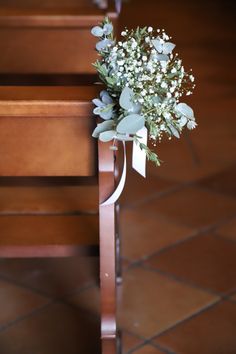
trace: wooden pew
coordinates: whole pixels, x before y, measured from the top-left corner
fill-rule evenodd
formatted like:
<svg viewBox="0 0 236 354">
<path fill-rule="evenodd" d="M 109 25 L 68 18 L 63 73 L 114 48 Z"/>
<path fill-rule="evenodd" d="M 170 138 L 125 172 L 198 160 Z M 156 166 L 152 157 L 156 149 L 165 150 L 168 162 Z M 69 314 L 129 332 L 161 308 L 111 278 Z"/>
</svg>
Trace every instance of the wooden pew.
<svg viewBox="0 0 236 354">
<path fill-rule="evenodd" d="M 90 136 L 96 122 L 92 114 L 92 106 L 91 99 L 97 95 L 100 88 L 95 85 L 82 87 L 8 86 L 0 86 L 0 227 L 1 231 L 0 244 L 0 257 L 60 257 L 85 254 L 94 254 L 99 244 L 100 252 L 101 328 L 102 354 L 112 354 L 119 353 L 116 323 L 116 286 L 115 245 L 115 205 L 103 206 L 99 205 L 113 192 L 115 185 L 114 171 L 115 167 L 114 152 L 109 149 L 109 144 L 99 143 Z"/>
<path fill-rule="evenodd" d="M 2 0 L 0 4 L 0 74 L 45 74 L 49 73 L 54 74 L 90 74 L 95 72 L 91 64 L 98 57 L 94 49 L 96 40 L 90 33 L 92 27 L 96 25 L 103 20 L 104 16 L 108 15 L 115 24 L 117 17 L 115 10 L 113 0 L 109 0 L 107 7 L 103 9 L 99 8 L 92 0 L 11 0 Z"/>
</svg>

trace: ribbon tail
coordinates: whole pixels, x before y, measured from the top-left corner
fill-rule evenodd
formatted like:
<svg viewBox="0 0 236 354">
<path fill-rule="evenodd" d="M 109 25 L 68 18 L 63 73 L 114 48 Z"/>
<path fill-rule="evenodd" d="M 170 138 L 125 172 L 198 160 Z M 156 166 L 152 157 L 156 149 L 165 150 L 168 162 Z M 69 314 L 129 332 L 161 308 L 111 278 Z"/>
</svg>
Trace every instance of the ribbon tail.
<svg viewBox="0 0 236 354">
<path fill-rule="evenodd" d="M 125 142 L 123 142 L 123 152 L 124 156 L 123 161 L 123 169 L 121 177 L 119 183 L 116 188 L 112 195 L 106 200 L 101 204 L 101 206 L 105 206 L 107 205 L 114 204 L 119 198 L 124 188 L 126 179 L 127 167 L 127 162 L 126 153 Z"/>
<path fill-rule="evenodd" d="M 142 150 L 136 142 L 133 142 L 132 162 L 132 165 L 133 169 L 134 169 L 145 178 L 146 176 L 146 154 L 144 150 Z M 138 131 L 137 134 L 140 138 L 139 141 L 147 146 L 148 132 L 146 127 L 144 127 Z"/>
</svg>

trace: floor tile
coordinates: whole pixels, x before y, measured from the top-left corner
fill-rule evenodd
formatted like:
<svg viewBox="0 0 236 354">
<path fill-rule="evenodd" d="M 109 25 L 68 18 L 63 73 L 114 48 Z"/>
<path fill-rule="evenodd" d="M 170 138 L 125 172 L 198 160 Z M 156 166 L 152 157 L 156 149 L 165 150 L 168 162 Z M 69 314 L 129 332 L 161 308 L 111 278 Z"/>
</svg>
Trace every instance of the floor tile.
<svg viewBox="0 0 236 354">
<path fill-rule="evenodd" d="M 138 210 L 124 210 L 121 214 L 121 229 L 122 255 L 130 260 L 134 261 L 145 257 L 164 248 L 182 240 L 188 237 L 193 233 L 192 229 L 186 226 L 177 225 L 169 222 L 161 217 L 152 215 L 146 214 Z"/>
<path fill-rule="evenodd" d="M 219 238 L 209 234 L 210 235 L 199 236 L 192 238 L 161 254 L 153 257 L 147 261 L 147 264 L 164 272 L 169 273 L 188 282 L 195 284 L 200 287 L 213 290 L 212 291 L 223 293 L 229 292 L 236 288 L 236 243 L 233 243 L 229 240 L 223 238 Z"/>
<path fill-rule="evenodd" d="M 210 165 L 221 166 L 217 174 L 221 174 L 228 170 L 231 170 L 233 165 L 235 165 L 235 156 L 236 142 L 234 130 L 232 130 L 232 126 L 234 126 L 234 114 L 228 112 L 223 109 L 219 112 L 217 112 L 217 105 L 214 109 L 211 104 L 208 108 L 208 112 L 202 112 L 202 116 L 198 120 L 199 123 L 198 130 L 196 130 L 196 134 L 192 134 L 191 137 L 193 143 L 197 150 L 202 161 L 206 162 Z M 222 112 L 224 110 L 225 124 L 222 124 Z M 202 106 L 202 111 L 206 110 L 205 109 L 205 105 Z M 226 99 L 227 103 L 229 104 L 230 100 Z M 233 108 L 229 106 L 228 110 Z M 215 173 L 211 173 L 212 177 Z M 214 97 L 213 102 L 214 103 Z"/>
<path fill-rule="evenodd" d="M 41 307 L 50 301 L 50 300 L 24 288 L 16 286 L 10 283 L 0 279 L 0 329 L 10 323 L 14 321 L 23 316 L 30 314 L 34 310 Z"/>
<path fill-rule="evenodd" d="M 200 134 L 197 132 L 191 132 L 187 137 L 179 140 L 175 139 L 171 141 L 166 142 L 164 141 L 159 144 L 157 148 L 157 152 L 160 158 L 163 162 L 159 168 L 150 165 L 151 174 L 155 175 L 159 177 L 177 182 L 187 182 L 196 181 L 203 178 L 220 171 L 227 165 L 225 162 L 218 161 L 218 163 L 213 163 L 204 160 L 202 156 L 199 154 L 197 145 L 193 141 L 193 134 Z"/>
<path fill-rule="evenodd" d="M 98 261 L 96 258 L 88 257 L 72 257 L 70 258 L 56 258 L 34 259 L 10 259 L 0 260 L 0 274 L 28 286 L 43 292 L 51 296 L 62 296 L 75 290 L 86 286 L 97 281 L 98 277 Z"/>
<path fill-rule="evenodd" d="M 143 340 L 136 336 L 132 334 L 128 333 L 124 331 L 122 333 L 122 354 L 126 354 L 129 351 L 140 345 L 143 341 Z"/>
<path fill-rule="evenodd" d="M 78 292 L 79 293 L 73 295 L 66 298 L 65 301 L 75 305 L 80 308 L 86 311 L 87 311 L 93 315 L 99 316 L 100 312 L 100 290 L 98 286 L 93 286 Z"/>
<path fill-rule="evenodd" d="M 134 351 L 133 353 L 136 354 L 162 354 L 166 353 L 162 351 L 151 345 L 146 345 L 144 346 L 139 349 Z"/>
<path fill-rule="evenodd" d="M 236 197 L 236 182 L 235 184 L 236 178 L 236 166 L 234 166 L 222 171 L 222 172 L 212 176 L 200 182 L 201 185 L 214 191 L 220 192 Z"/>
<path fill-rule="evenodd" d="M 147 178 L 143 177 L 135 171 L 131 169 L 128 170 L 128 172 L 125 187 L 120 200 L 122 205 L 134 205 L 139 202 L 153 197 L 154 196 L 162 193 L 174 187 L 176 183 L 159 178 L 156 176 L 152 176 L 148 167 L 147 172 Z"/>
<path fill-rule="evenodd" d="M 168 219 L 181 223 L 181 224 L 200 229 L 218 222 L 236 214 L 236 201 L 232 198 L 206 191 L 196 187 L 188 187 L 175 192 L 170 195 L 159 198 L 137 208 L 146 213 L 155 213 L 168 217 Z"/>
<path fill-rule="evenodd" d="M 11 327 L 5 331 L 0 333 L 0 344 L 1 352 L 5 354 L 20 354 L 37 353 L 50 354 L 54 353 L 59 354 L 100 354 L 99 325 L 99 320 L 71 307 L 59 304 L 49 306 L 35 315 L 26 319 Z"/>
<path fill-rule="evenodd" d="M 120 322 L 121 327 L 130 332 L 146 338 L 161 332 L 173 325 L 177 322 L 189 316 L 215 301 L 218 298 L 208 293 L 192 288 L 186 285 L 170 279 L 156 273 L 140 268 L 135 268 L 128 271 L 124 274 L 122 303 L 119 310 Z"/>
<path fill-rule="evenodd" d="M 171 330 L 165 333 L 156 339 L 156 343 L 164 346 L 176 353 L 187 354 L 194 354 L 198 353 L 205 354 L 232 354 L 236 352 L 236 338 L 235 334 L 236 326 L 236 304 L 229 302 L 223 302 L 216 305 L 193 318 L 180 324 Z"/>
<path fill-rule="evenodd" d="M 65 301 L 76 306 L 84 311 L 85 311 L 91 314 L 89 315 L 94 315 L 98 317 L 100 313 L 100 291 L 98 287 L 94 286 L 93 286 L 89 288 L 81 291 L 77 294 L 75 294 L 72 296 L 66 298 Z M 143 342 L 143 340 L 133 334 L 123 331 L 122 334 L 122 344 L 123 352 L 124 354 L 130 350 L 134 348 Z"/>
<path fill-rule="evenodd" d="M 225 237 L 229 238 L 236 241 L 236 218 L 235 218 L 229 222 L 218 228 L 216 232 L 221 235 Z"/>
</svg>

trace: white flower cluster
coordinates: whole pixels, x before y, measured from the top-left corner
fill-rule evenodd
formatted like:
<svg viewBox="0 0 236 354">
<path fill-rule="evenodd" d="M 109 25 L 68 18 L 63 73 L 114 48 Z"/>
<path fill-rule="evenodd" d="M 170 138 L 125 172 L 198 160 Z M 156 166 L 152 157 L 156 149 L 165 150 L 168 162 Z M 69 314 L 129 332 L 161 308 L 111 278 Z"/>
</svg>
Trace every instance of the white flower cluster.
<svg viewBox="0 0 236 354">
<path fill-rule="evenodd" d="M 139 28 L 129 31 L 126 29 L 120 33 L 124 40 L 114 41 L 113 33 L 105 34 L 107 28 L 111 29 L 111 24 L 107 18 L 101 27 L 96 26 L 97 32 L 93 29 L 91 33 L 101 38 L 99 43 L 103 42 L 102 48 L 98 50 L 101 56 L 101 60 L 96 62 L 95 64 L 101 79 L 107 87 L 107 92 L 113 100 L 113 104 L 108 103 L 111 111 L 109 115 L 113 122 L 111 139 L 118 139 L 122 141 L 122 134 L 116 129 L 122 119 L 126 122 L 128 117 L 133 114 L 133 120 L 137 119 L 137 116 L 144 118 L 144 123 L 149 131 L 149 138 L 155 142 L 160 141 L 163 135 L 179 137 L 182 130 L 186 125 L 188 129 L 196 128 L 196 124 L 193 111 L 186 103 L 180 102 L 182 96 L 191 94 L 195 86 L 194 81 L 194 77 L 191 72 L 186 72 L 183 65 L 177 54 L 173 55 L 174 44 L 170 42 L 170 37 L 166 34 L 164 30 L 155 30 L 151 27 Z M 130 139 L 138 140 L 136 132 L 130 135 L 130 131 L 131 117 L 127 128 L 127 132 L 123 137 L 127 141 L 127 134 Z M 150 156 L 150 150 L 145 148 L 149 158 L 157 162 L 153 152 Z M 98 136 L 102 141 L 104 135 L 104 131 L 100 129 Z M 125 96 L 126 103 L 122 106 L 120 98 L 121 96 Z M 126 104 L 128 100 L 131 104 Z M 106 107 L 106 115 L 108 108 Z"/>
</svg>

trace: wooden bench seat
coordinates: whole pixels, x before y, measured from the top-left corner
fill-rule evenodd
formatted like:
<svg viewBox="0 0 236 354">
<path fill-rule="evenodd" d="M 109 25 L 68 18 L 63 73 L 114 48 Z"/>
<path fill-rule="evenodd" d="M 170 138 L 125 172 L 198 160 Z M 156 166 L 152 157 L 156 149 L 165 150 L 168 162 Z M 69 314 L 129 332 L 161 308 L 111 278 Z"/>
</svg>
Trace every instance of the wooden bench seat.
<svg viewBox="0 0 236 354">
<path fill-rule="evenodd" d="M 98 89 L 94 86 L 92 90 L 87 87 L 51 87 L 5 86 L 0 89 L 0 152 L 1 156 L 0 163 L 0 176 L 91 176 L 95 174 L 96 167 L 95 160 L 96 147 L 95 140 L 91 138 L 91 133 L 95 124 L 95 120 L 91 115 L 92 105 L 91 98 L 96 97 Z"/>
<path fill-rule="evenodd" d="M 100 9 L 94 4 L 92 0 L 74 1 L 51 0 L 50 2 L 45 0 L 39 1 L 31 1 L 27 0 L 15 1 L 6 1 L 2 0 L 0 4 L 0 74 L 39 73 L 60 73 L 73 74 L 80 73 L 84 74 L 89 73 L 94 73 L 94 69 L 91 64 L 96 60 L 97 56 L 95 49 L 96 40 L 90 33 L 92 27 L 96 25 L 103 20 L 106 14 L 115 21 L 117 16 L 114 9 L 114 6 L 110 6 L 105 9 Z M 108 2 L 113 4 L 113 0 Z"/>
<path fill-rule="evenodd" d="M 101 204 L 115 189 L 115 161 L 114 152 L 109 149 L 109 143 L 98 143 L 91 135 L 96 121 L 92 113 L 93 107 L 91 100 L 96 97 L 101 89 L 98 85 L 91 86 L 0 86 L 0 248 L 0 257 L 42 257 L 67 256 L 83 254 L 96 254 L 99 245 L 100 263 L 101 323 L 102 354 L 117 354 L 116 303 L 116 225 L 114 204 L 106 206 Z"/>
<path fill-rule="evenodd" d="M 96 141 L 90 136 L 95 122 L 91 115 L 92 107 L 91 100 L 97 93 L 97 87 L 52 87 L 6 86 L 0 88 L 0 149 L 1 153 L 0 166 L 0 194 L 0 256 L 29 256 L 33 254 L 39 256 L 45 255 L 52 256 L 75 254 L 83 246 L 99 245 L 98 217 L 98 195 L 96 158 L 97 154 Z M 59 184 L 53 176 L 91 176 L 87 186 L 86 179 L 66 177 L 60 177 Z M 22 246 L 28 246 L 27 251 L 22 252 Z M 5 176 L 15 176 L 9 179 Z"/>
<path fill-rule="evenodd" d="M 33 255 L 39 257 L 53 257 L 78 255 L 91 253 L 98 254 L 99 234 L 98 205 L 98 187 L 95 179 L 91 183 L 87 184 L 79 179 L 73 183 L 69 179 L 65 179 L 58 184 L 56 179 L 33 178 L 23 179 L 19 177 L 9 182 L 9 178 L 2 182 L 0 177 L 0 228 L 1 232 L 0 241 L 0 257 L 29 257 Z M 27 247 L 22 253 L 22 246 Z"/>
</svg>

